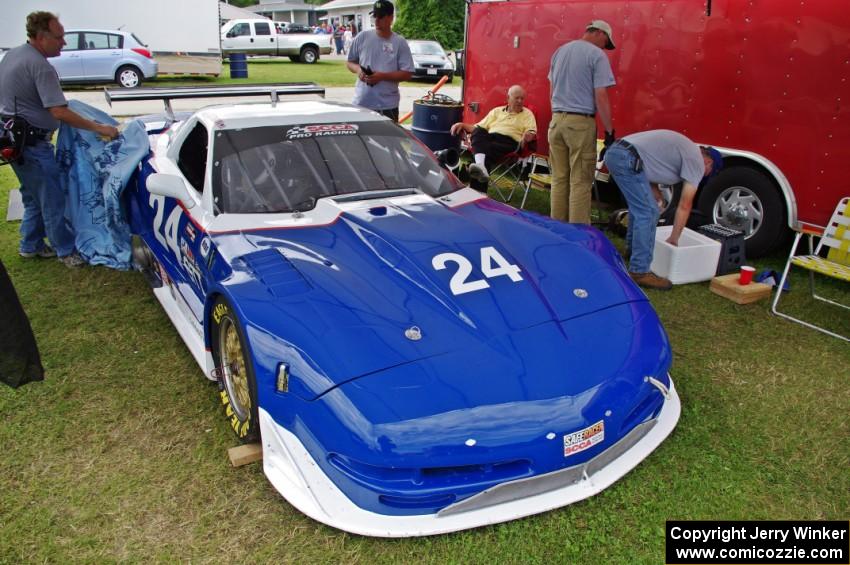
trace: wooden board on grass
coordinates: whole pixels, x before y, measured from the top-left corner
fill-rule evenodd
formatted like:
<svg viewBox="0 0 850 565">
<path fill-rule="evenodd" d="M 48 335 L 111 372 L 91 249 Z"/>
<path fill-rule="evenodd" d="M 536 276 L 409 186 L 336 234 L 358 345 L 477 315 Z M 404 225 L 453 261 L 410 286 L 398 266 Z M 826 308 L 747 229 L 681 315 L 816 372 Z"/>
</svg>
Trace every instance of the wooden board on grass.
<svg viewBox="0 0 850 565">
<path fill-rule="evenodd" d="M 252 443 L 241 445 L 228 449 L 228 453 L 231 463 L 234 467 L 238 467 L 252 463 L 261 460 L 263 456 L 261 443 Z"/>
<path fill-rule="evenodd" d="M 754 282 L 743 286 L 739 284 L 739 273 L 734 273 L 715 277 L 711 280 L 710 287 L 711 291 L 738 304 L 746 304 L 758 301 L 766 297 L 770 296 L 773 287 L 762 283 Z"/>
</svg>

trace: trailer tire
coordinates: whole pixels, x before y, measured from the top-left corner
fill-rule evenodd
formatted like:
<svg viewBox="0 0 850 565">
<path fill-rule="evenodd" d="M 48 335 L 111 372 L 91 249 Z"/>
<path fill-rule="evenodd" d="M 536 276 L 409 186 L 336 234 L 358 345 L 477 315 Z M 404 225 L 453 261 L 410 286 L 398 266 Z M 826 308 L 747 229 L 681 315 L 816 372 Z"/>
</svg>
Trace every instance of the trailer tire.
<svg viewBox="0 0 850 565">
<path fill-rule="evenodd" d="M 318 51 L 313 47 L 308 46 L 303 48 L 300 55 L 300 62 L 307 64 L 313 64 L 317 62 L 319 58 Z"/>
<path fill-rule="evenodd" d="M 117 70 L 115 77 L 116 83 L 123 88 L 136 88 L 142 85 L 143 74 L 139 69 L 131 65 L 124 65 Z"/>
<path fill-rule="evenodd" d="M 786 213 L 779 190 L 764 173 L 747 166 L 733 166 L 723 170 L 704 187 L 699 195 L 698 208 L 712 222 L 745 232 L 746 238 L 746 253 L 748 257 L 762 257 L 782 241 L 786 219 Z"/>
</svg>

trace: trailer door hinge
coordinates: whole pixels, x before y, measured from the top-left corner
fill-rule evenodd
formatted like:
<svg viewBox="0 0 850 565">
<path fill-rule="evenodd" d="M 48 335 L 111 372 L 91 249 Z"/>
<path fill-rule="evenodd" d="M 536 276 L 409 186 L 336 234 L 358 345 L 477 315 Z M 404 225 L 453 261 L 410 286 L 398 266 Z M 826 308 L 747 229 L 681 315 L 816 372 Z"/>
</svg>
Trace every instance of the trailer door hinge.
<svg viewBox="0 0 850 565">
<path fill-rule="evenodd" d="M 468 105 L 469 109 L 474 113 L 478 113 L 480 104 L 477 102 L 470 102 Z"/>
</svg>

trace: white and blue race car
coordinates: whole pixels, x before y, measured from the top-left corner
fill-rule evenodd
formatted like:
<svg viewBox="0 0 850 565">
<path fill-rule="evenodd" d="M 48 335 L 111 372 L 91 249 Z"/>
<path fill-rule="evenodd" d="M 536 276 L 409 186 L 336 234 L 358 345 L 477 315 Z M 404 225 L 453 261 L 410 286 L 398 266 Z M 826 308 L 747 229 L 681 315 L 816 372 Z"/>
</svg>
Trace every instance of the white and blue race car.
<svg viewBox="0 0 850 565">
<path fill-rule="evenodd" d="M 273 103 L 210 106 L 150 136 L 152 150 L 125 194 L 128 216 L 137 241 L 133 257 L 206 376 L 219 381 L 226 417 L 239 439 L 262 443 L 264 472 L 276 489 L 296 508 L 320 522 L 357 534 L 392 537 L 437 534 L 510 520 L 567 505 L 606 489 L 651 453 L 675 427 L 681 407 L 669 373 L 671 349 L 663 327 L 644 293 L 631 281 L 616 250 L 596 228 L 562 223 L 498 203 L 464 186 L 420 142 L 386 118 L 361 108 L 310 100 Z"/>
</svg>

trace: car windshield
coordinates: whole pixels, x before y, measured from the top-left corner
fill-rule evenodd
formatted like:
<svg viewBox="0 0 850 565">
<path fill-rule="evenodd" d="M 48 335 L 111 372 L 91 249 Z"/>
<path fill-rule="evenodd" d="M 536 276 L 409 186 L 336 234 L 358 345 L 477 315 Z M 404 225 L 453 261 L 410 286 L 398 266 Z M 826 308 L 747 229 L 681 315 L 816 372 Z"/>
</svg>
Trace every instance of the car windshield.
<svg viewBox="0 0 850 565">
<path fill-rule="evenodd" d="M 446 55 L 439 44 L 432 42 L 424 42 L 422 43 L 412 42 L 409 44 L 412 55 Z"/>
<path fill-rule="evenodd" d="M 283 127 L 279 126 L 216 131 L 214 145 L 213 195 L 217 213 L 271 213 L 305 211 L 313 208 L 319 198 L 329 196 L 362 194 L 363 198 L 372 197 L 376 191 L 417 190 L 433 196 L 440 196 L 461 188 L 460 181 L 440 167 L 428 148 L 396 125 L 388 122 L 361 122 L 351 123 L 309 124 Z"/>
</svg>

